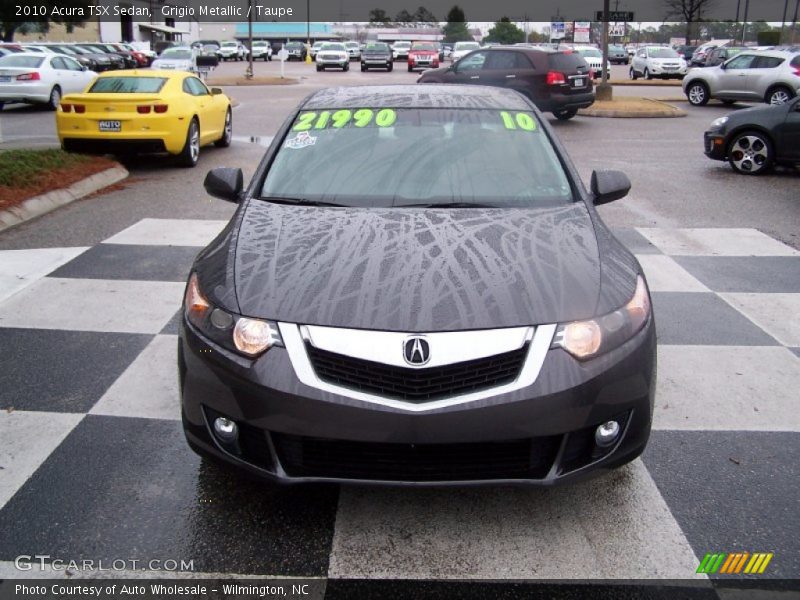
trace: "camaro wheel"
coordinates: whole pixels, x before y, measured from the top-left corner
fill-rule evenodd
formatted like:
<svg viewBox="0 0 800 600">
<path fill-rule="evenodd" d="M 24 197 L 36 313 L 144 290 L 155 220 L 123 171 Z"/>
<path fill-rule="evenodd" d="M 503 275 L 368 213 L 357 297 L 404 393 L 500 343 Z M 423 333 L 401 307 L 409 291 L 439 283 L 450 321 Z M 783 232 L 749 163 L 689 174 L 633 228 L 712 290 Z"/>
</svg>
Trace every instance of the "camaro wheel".
<svg viewBox="0 0 800 600">
<path fill-rule="evenodd" d="M 225 122 L 224 126 L 223 133 L 220 139 L 215 142 L 216 147 L 229 147 L 231 143 L 232 139 L 232 113 L 230 108 L 226 112 Z"/>
<path fill-rule="evenodd" d="M 728 149 L 728 158 L 733 169 L 740 173 L 751 175 L 759 175 L 769 170 L 773 161 L 772 145 L 768 137 L 761 133 L 752 131 L 739 134 L 731 142 Z"/>
<path fill-rule="evenodd" d="M 47 105 L 48 109 L 54 111 L 58 108 L 61 98 L 61 92 L 60 88 L 56 84 L 51 91 L 50 97 Z"/>
<path fill-rule="evenodd" d="M 773 89 L 768 92 L 766 100 L 769 104 L 774 105 L 780 105 L 785 103 L 792 99 L 793 95 L 789 89 L 783 87 L 779 87 Z"/>
<path fill-rule="evenodd" d="M 178 158 L 179 163 L 185 167 L 195 167 L 199 159 L 200 145 L 200 135 L 199 126 L 197 120 L 193 118 L 188 129 L 185 144 Z"/>
<path fill-rule="evenodd" d="M 707 86 L 703 82 L 694 82 L 689 85 L 686 91 L 686 93 L 689 103 L 695 106 L 702 106 L 708 103 L 709 99 L 709 91 Z"/>
</svg>

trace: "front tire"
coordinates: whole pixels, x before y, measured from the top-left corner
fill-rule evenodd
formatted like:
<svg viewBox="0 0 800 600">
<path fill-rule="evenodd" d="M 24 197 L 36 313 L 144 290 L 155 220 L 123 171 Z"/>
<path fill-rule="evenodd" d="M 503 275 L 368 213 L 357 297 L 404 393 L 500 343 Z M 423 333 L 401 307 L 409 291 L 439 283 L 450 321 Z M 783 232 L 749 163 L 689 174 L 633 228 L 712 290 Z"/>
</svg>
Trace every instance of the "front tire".
<svg viewBox="0 0 800 600">
<path fill-rule="evenodd" d="M 638 79 L 638 75 L 632 66 L 629 70 L 629 78 L 634 81 Z"/>
<path fill-rule="evenodd" d="M 390 63 L 387 67 L 387 72 L 392 72 L 393 70 L 393 64 Z"/>
<path fill-rule="evenodd" d="M 61 88 L 57 85 L 52 88 L 49 99 L 47 105 L 48 110 L 54 111 L 57 110 L 61 100 Z"/>
<path fill-rule="evenodd" d="M 196 166 L 199 159 L 200 145 L 200 136 L 199 125 L 197 119 L 193 117 L 188 129 L 185 144 L 181 152 L 178 156 L 178 163 L 182 166 L 188 168 L 192 168 Z"/>
<path fill-rule="evenodd" d="M 691 83 L 687 86 L 686 93 L 687 98 L 690 104 L 694 106 L 703 106 L 707 104 L 710 98 L 709 88 L 706 84 L 700 81 L 696 81 Z"/>
<path fill-rule="evenodd" d="M 653 78 L 652 74 L 650 73 L 648 68 L 646 67 L 643 74 L 645 79 L 648 80 L 652 80 Z"/>
<path fill-rule="evenodd" d="M 215 142 L 215 147 L 226 148 L 230 146 L 232 141 L 232 112 L 229 107 L 226 113 L 225 122 L 222 135 L 220 139 Z"/>
<path fill-rule="evenodd" d="M 736 135 L 729 145 L 727 153 L 730 165 L 736 172 L 747 175 L 762 175 L 771 169 L 774 158 L 771 139 L 763 133 L 756 131 L 746 131 Z"/>
<path fill-rule="evenodd" d="M 565 121 L 570 119 L 577 115 L 577 109 L 565 109 L 561 110 L 552 112 L 556 118 L 560 120 Z"/>
<path fill-rule="evenodd" d="M 361 67 L 361 71 L 366 73 L 367 69 L 366 65 L 362 64 Z"/>
<path fill-rule="evenodd" d="M 348 63 L 343 66 L 343 71 L 349 71 L 349 63 Z"/>
</svg>

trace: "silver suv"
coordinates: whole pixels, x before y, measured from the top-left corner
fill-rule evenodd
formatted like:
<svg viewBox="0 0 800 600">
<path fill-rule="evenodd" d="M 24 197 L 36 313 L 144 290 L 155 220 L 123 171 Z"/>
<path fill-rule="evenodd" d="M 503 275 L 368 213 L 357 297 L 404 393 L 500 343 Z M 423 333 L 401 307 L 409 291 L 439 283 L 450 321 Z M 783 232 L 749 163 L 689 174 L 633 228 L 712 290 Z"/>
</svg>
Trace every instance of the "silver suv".
<svg viewBox="0 0 800 600">
<path fill-rule="evenodd" d="M 688 72 L 683 81 L 683 90 L 691 104 L 697 106 L 705 105 L 710 99 L 715 98 L 729 104 L 738 101 L 761 101 L 773 104 L 783 104 L 800 93 L 800 51 L 745 51 L 715 67 L 693 68 Z"/>
</svg>

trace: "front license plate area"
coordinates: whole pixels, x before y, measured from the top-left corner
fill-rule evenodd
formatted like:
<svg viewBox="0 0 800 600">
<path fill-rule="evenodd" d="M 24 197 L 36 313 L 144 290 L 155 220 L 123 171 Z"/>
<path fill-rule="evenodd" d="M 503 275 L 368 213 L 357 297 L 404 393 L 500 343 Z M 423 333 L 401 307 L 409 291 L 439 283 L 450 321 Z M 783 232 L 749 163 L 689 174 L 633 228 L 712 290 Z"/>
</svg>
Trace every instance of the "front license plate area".
<svg viewBox="0 0 800 600">
<path fill-rule="evenodd" d="M 116 120 L 100 120 L 99 123 L 99 132 L 121 132 L 121 122 Z"/>
</svg>

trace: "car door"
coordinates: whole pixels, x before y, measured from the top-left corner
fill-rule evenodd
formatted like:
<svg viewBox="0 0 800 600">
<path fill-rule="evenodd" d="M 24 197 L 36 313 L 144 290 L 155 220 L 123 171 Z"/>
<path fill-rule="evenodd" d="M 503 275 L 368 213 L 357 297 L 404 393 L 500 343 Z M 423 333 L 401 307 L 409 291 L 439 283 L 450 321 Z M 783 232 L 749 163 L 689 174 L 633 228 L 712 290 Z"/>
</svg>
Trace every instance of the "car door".
<svg viewBox="0 0 800 600">
<path fill-rule="evenodd" d="M 778 147 L 777 154 L 780 159 L 785 160 L 800 162 L 800 99 L 794 101 L 793 105 L 789 109 L 785 121 L 780 128 L 778 139 Z"/>
<path fill-rule="evenodd" d="M 710 67 L 717 69 L 716 78 L 716 90 L 712 89 L 712 95 L 719 97 L 723 97 L 733 99 L 751 99 L 753 95 L 748 88 L 747 80 L 756 56 L 752 54 L 740 54 L 717 67 Z"/>
<path fill-rule="evenodd" d="M 49 60 L 53 81 L 49 82 L 51 86 L 58 85 L 62 91 L 62 95 L 65 93 L 69 93 L 71 87 L 68 70 L 62 56 L 52 56 Z"/>
<path fill-rule="evenodd" d="M 488 52 L 480 50 L 466 55 L 458 61 L 453 71 L 453 83 L 482 84 L 481 75 L 484 65 L 487 59 Z"/>
<path fill-rule="evenodd" d="M 199 119 L 201 143 L 205 144 L 218 138 L 220 125 L 215 122 L 211 108 L 212 103 L 210 94 L 201 81 L 192 75 L 183 80 L 183 92 L 190 97 L 196 114 Z"/>
<path fill-rule="evenodd" d="M 775 82 L 779 77 L 779 71 L 778 67 L 783 64 L 785 58 L 770 56 L 757 56 L 752 65 L 747 80 L 748 90 L 754 99 L 765 100 L 767 91 Z"/>
<path fill-rule="evenodd" d="M 81 93 L 93 78 L 93 74 L 87 71 L 84 71 L 83 67 L 75 60 L 69 57 L 63 56 L 62 60 L 68 70 L 70 81 L 70 86 L 69 90 L 65 89 L 65 93 Z"/>
<path fill-rule="evenodd" d="M 480 84 L 514 89 L 523 93 L 529 87 L 527 79 L 531 74 L 532 66 L 527 58 L 520 52 L 509 50 L 496 50 L 487 53 L 486 59 L 480 72 Z"/>
</svg>

